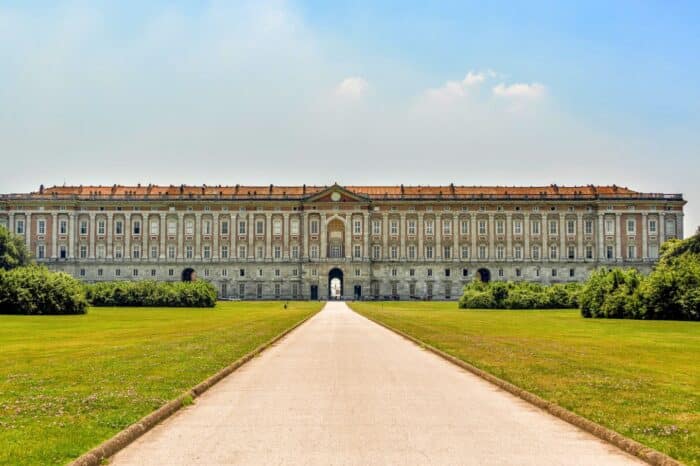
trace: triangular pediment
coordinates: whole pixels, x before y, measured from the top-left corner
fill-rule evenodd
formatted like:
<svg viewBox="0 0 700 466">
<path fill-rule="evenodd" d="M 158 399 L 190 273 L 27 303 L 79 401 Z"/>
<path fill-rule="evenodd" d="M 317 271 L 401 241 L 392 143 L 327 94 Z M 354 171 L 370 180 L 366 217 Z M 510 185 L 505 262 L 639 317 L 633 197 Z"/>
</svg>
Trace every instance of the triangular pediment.
<svg viewBox="0 0 700 466">
<path fill-rule="evenodd" d="M 355 202 L 368 202 L 369 198 L 350 191 L 337 183 L 306 198 L 304 202 L 328 202 L 332 203 Z"/>
</svg>

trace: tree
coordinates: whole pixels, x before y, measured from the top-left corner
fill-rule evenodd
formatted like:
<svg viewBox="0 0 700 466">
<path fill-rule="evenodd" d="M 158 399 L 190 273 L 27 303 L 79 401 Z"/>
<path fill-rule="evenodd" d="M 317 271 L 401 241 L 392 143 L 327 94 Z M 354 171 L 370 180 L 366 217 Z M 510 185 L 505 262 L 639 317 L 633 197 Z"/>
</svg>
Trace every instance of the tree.
<svg viewBox="0 0 700 466">
<path fill-rule="evenodd" d="M 2 226 L 0 226 L 0 269 L 9 270 L 18 267 L 28 265 L 30 262 L 30 257 L 23 239 L 20 237 L 12 234 L 9 230 Z"/>
</svg>

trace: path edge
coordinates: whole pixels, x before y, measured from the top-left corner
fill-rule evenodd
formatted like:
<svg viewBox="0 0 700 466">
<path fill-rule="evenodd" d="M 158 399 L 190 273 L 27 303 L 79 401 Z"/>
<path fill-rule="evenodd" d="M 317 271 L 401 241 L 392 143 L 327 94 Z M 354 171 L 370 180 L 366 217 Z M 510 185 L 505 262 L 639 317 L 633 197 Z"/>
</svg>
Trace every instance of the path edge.
<svg viewBox="0 0 700 466">
<path fill-rule="evenodd" d="M 176 413 L 223 379 L 234 372 L 255 357 L 279 341 L 322 311 L 325 306 L 325 303 L 321 308 L 254 349 L 182 394 L 119 432 L 69 463 L 68 466 L 97 466 L 102 465 L 104 461 L 129 445 L 142 436 L 158 424 Z"/>
<path fill-rule="evenodd" d="M 360 313 L 348 305 L 353 312 L 377 324 L 446 360 L 466 370 L 533 405 L 570 424 L 575 426 L 616 447 L 654 466 L 684 466 L 681 462 L 657 450 L 642 444 L 630 438 L 570 411 L 555 403 L 546 400 L 536 395 L 445 352 L 417 338 L 376 319 Z"/>
</svg>

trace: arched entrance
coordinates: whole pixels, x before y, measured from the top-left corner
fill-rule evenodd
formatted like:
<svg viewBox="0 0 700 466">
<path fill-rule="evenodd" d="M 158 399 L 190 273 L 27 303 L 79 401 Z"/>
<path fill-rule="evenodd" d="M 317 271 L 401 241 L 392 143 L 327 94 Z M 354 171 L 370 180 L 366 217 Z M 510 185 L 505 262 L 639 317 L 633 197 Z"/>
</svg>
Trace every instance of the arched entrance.
<svg viewBox="0 0 700 466">
<path fill-rule="evenodd" d="M 343 272 L 338 268 L 334 268 L 329 271 L 328 279 L 329 299 L 334 300 L 339 300 L 343 295 Z"/>
<path fill-rule="evenodd" d="M 487 283 L 489 282 L 491 278 L 489 269 L 484 268 L 480 268 L 482 269 L 478 269 L 477 273 L 479 278 L 481 282 Z"/>
<path fill-rule="evenodd" d="M 181 278 L 183 282 L 187 282 L 196 281 L 196 273 L 194 269 L 190 268 L 186 268 L 182 271 Z"/>
</svg>

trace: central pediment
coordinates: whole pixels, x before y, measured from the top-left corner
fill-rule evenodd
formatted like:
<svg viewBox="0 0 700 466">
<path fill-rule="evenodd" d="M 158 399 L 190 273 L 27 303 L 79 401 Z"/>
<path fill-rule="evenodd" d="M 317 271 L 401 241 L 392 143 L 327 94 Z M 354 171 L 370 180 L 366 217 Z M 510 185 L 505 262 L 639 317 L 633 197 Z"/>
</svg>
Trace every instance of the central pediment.
<svg viewBox="0 0 700 466">
<path fill-rule="evenodd" d="M 332 203 L 363 202 L 369 202 L 370 200 L 368 197 L 355 193 L 335 183 L 331 186 L 306 198 L 304 202 L 309 203 L 313 202 Z"/>
</svg>

